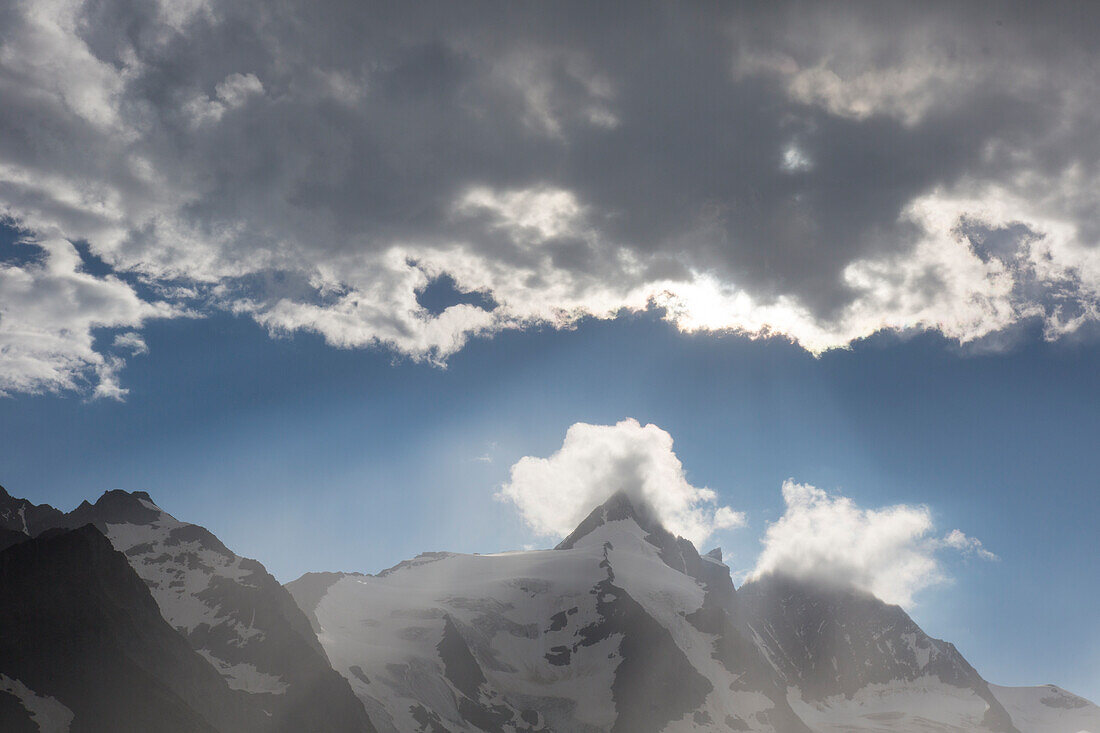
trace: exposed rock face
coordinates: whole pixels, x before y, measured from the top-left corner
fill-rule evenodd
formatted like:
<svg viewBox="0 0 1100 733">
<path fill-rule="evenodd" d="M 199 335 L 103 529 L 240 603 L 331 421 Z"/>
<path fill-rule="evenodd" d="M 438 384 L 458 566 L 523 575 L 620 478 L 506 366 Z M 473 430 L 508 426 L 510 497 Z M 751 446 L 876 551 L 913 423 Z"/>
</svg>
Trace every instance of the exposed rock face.
<svg viewBox="0 0 1100 733">
<path fill-rule="evenodd" d="M 21 533 L 28 536 L 34 536 L 46 529 L 58 526 L 63 513 L 55 508 L 48 505 L 35 505 L 25 499 L 14 498 L 0 485 L 0 528 Z"/>
<path fill-rule="evenodd" d="M 219 675 L 165 622 L 147 588 L 105 537 L 91 525 L 70 531 L 52 530 L 0 552 L 0 689 L 5 691 L 0 709 L 0 730 L 39 730 L 70 723 L 73 730 L 119 733 L 157 731 L 187 733 L 214 731 L 260 731 L 266 726 L 264 712 L 230 690 Z"/>
<path fill-rule="evenodd" d="M 14 545 L 29 539 L 29 535 L 23 532 L 0 527 L 0 551 Z"/>
<path fill-rule="evenodd" d="M 94 522 L 129 560 L 135 571 L 148 585 L 165 619 L 226 679 L 229 687 L 253 698 L 270 715 L 272 731 L 367 731 L 373 729 L 360 702 L 354 697 L 346 680 L 333 671 L 307 619 L 284 588 L 256 561 L 236 556 L 205 528 L 179 521 L 156 506 L 145 492 L 108 491 L 93 505 L 86 502 L 65 517 L 66 524 Z"/>
</svg>

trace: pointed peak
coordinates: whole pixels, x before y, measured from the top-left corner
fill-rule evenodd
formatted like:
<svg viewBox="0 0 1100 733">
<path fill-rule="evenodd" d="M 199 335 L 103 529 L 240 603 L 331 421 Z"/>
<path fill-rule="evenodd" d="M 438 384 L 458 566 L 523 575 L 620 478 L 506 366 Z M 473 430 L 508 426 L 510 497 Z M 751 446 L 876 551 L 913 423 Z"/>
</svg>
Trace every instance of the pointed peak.
<svg viewBox="0 0 1100 733">
<path fill-rule="evenodd" d="M 721 547 L 715 547 L 706 553 L 706 557 L 710 558 L 719 562 L 723 562 L 723 556 Z"/>
<path fill-rule="evenodd" d="M 594 509 L 577 527 L 574 531 L 557 545 L 556 549 L 572 549 L 578 541 L 606 523 L 624 520 L 633 520 L 647 535 L 672 536 L 652 515 L 652 510 L 646 505 L 631 498 L 625 491 L 619 490 L 612 494 L 605 502 Z"/>
</svg>

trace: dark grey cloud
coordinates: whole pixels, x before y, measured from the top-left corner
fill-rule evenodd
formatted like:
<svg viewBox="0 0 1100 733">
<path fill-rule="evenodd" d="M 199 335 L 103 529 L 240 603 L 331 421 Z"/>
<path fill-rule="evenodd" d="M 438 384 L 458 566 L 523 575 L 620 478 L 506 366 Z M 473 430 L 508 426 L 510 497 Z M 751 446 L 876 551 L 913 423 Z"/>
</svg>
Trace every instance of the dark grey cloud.
<svg viewBox="0 0 1100 733">
<path fill-rule="evenodd" d="M 148 317 L 215 307 L 247 312 L 273 330 L 314 329 L 340 347 L 380 343 L 418 358 L 445 359 L 472 335 L 656 306 L 681 328 L 784 335 L 815 351 L 842 345 L 882 329 L 935 329 L 966 343 L 1034 318 L 1054 337 L 1097 320 L 1100 266 L 1095 198 L 1099 157 L 1096 8 L 993 4 L 448 4 L 195 2 L 158 4 L 105 0 L 85 3 L 8 3 L 0 11 L 0 210 L 40 238 L 81 240 L 116 269 L 163 286 L 163 301 L 105 326 L 131 330 Z M 54 337 L 24 342 L 6 330 L 0 325 L 8 350 L 38 365 L 37 376 L 0 381 L 0 389 L 62 388 L 112 355 L 69 351 L 55 324 L 22 326 Z M 437 313 L 419 306 L 416 294 L 442 274 L 481 296 Z M 997 255 L 1007 232 L 1019 231 L 1009 256 Z M 202 301 L 173 296 L 203 291 Z"/>
</svg>

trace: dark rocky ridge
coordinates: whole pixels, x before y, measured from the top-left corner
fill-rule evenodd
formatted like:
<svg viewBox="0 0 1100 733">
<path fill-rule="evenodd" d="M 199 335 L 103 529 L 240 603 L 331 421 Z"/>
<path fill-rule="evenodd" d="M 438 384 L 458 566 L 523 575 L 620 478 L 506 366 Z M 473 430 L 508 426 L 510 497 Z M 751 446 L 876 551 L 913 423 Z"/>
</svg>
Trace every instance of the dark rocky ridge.
<svg viewBox="0 0 1100 733">
<path fill-rule="evenodd" d="M 75 714 L 71 730 L 116 733 L 157 731 L 187 733 L 206 731 L 261 731 L 267 724 L 262 710 L 230 691 L 219 675 L 164 621 L 152 596 L 121 554 L 92 525 L 69 531 L 50 531 L 0 552 L 0 671 L 40 694 L 56 698 Z M 13 730 L 21 724 L 17 709 L 6 703 L 0 710 L 0 729 Z"/>
<path fill-rule="evenodd" d="M 10 496 L 4 488 L 0 485 L 0 528 L 15 531 L 32 537 L 49 528 L 58 526 L 64 513 L 47 504 L 37 505 L 33 504 L 27 500 Z"/>
<path fill-rule="evenodd" d="M 284 681 L 288 685 L 282 695 L 231 690 L 230 694 L 266 711 L 259 729 L 274 733 L 374 731 L 366 711 L 345 678 L 333 670 L 307 618 L 284 587 L 256 561 L 238 558 L 210 532 L 199 525 L 174 524 L 159 534 L 159 546 L 139 545 L 126 549 L 126 558 L 139 574 L 155 565 L 173 564 L 180 583 L 184 572 L 205 572 L 199 552 L 208 551 L 235 563 L 245 575 L 240 581 L 212 574 L 206 588 L 195 597 L 218 610 L 218 624 L 203 623 L 181 635 L 193 650 L 213 650 L 218 658 L 232 664 L 249 664 Z M 158 509 L 147 492 L 106 491 L 93 505 L 86 501 L 66 515 L 47 505 L 35 507 L 26 501 L 0 495 L 0 513 L 6 508 L 32 516 L 27 507 L 34 507 L 34 527 L 40 534 L 50 528 L 72 528 L 90 524 L 109 536 L 112 525 L 138 525 L 150 527 L 168 516 Z M 236 622 L 262 632 L 243 643 L 230 623 Z M 213 672 L 214 667 L 199 657 Z"/>
<path fill-rule="evenodd" d="M 11 546 L 24 541 L 30 538 L 27 534 L 21 531 L 0 527 L 0 551 L 6 549 Z"/>
</svg>

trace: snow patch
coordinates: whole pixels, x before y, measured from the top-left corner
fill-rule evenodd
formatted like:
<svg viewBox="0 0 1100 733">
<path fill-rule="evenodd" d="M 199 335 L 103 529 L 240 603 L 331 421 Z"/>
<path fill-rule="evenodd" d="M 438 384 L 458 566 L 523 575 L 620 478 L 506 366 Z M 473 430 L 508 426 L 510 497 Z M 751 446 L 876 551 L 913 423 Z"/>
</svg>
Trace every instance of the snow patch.
<svg viewBox="0 0 1100 733">
<path fill-rule="evenodd" d="M 1085 699 L 1067 692 L 1053 685 L 1029 687 L 1004 687 L 990 684 L 989 687 L 994 696 L 1008 712 L 1021 733 L 1100 733 L 1100 707 Z"/>
<path fill-rule="evenodd" d="M 0 690 L 13 694 L 28 712 L 41 733 L 68 733 L 75 714 L 63 704 L 53 697 L 38 694 L 31 690 L 20 681 L 0 673 Z"/>
<path fill-rule="evenodd" d="M 197 652 L 203 657 L 222 674 L 231 689 L 244 691 L 250 693 L 266 693 L 278 695 L 286 692 L 288 686 L 280 677 L 259 671 L 254 665 L 246 663 L 230 664 L 215 656 L 210 650 L 201 649 Z"/>
<path fill-rule="evenodd" d="M 898 680 L 887 683 L 867 685 L 850 698 L 838 694 L 819 701 L 804 701 L 797 687 L 788 687 L 788 701 L 794 710 L 811 729 L 820 733 L 885 733 L 889 731 L 950 730 L 984 731 L 981 722 L 989 705 L 970 689 L 947 685 L 934 676 L 924 676 L 912 681 Z"/>
</svg>

